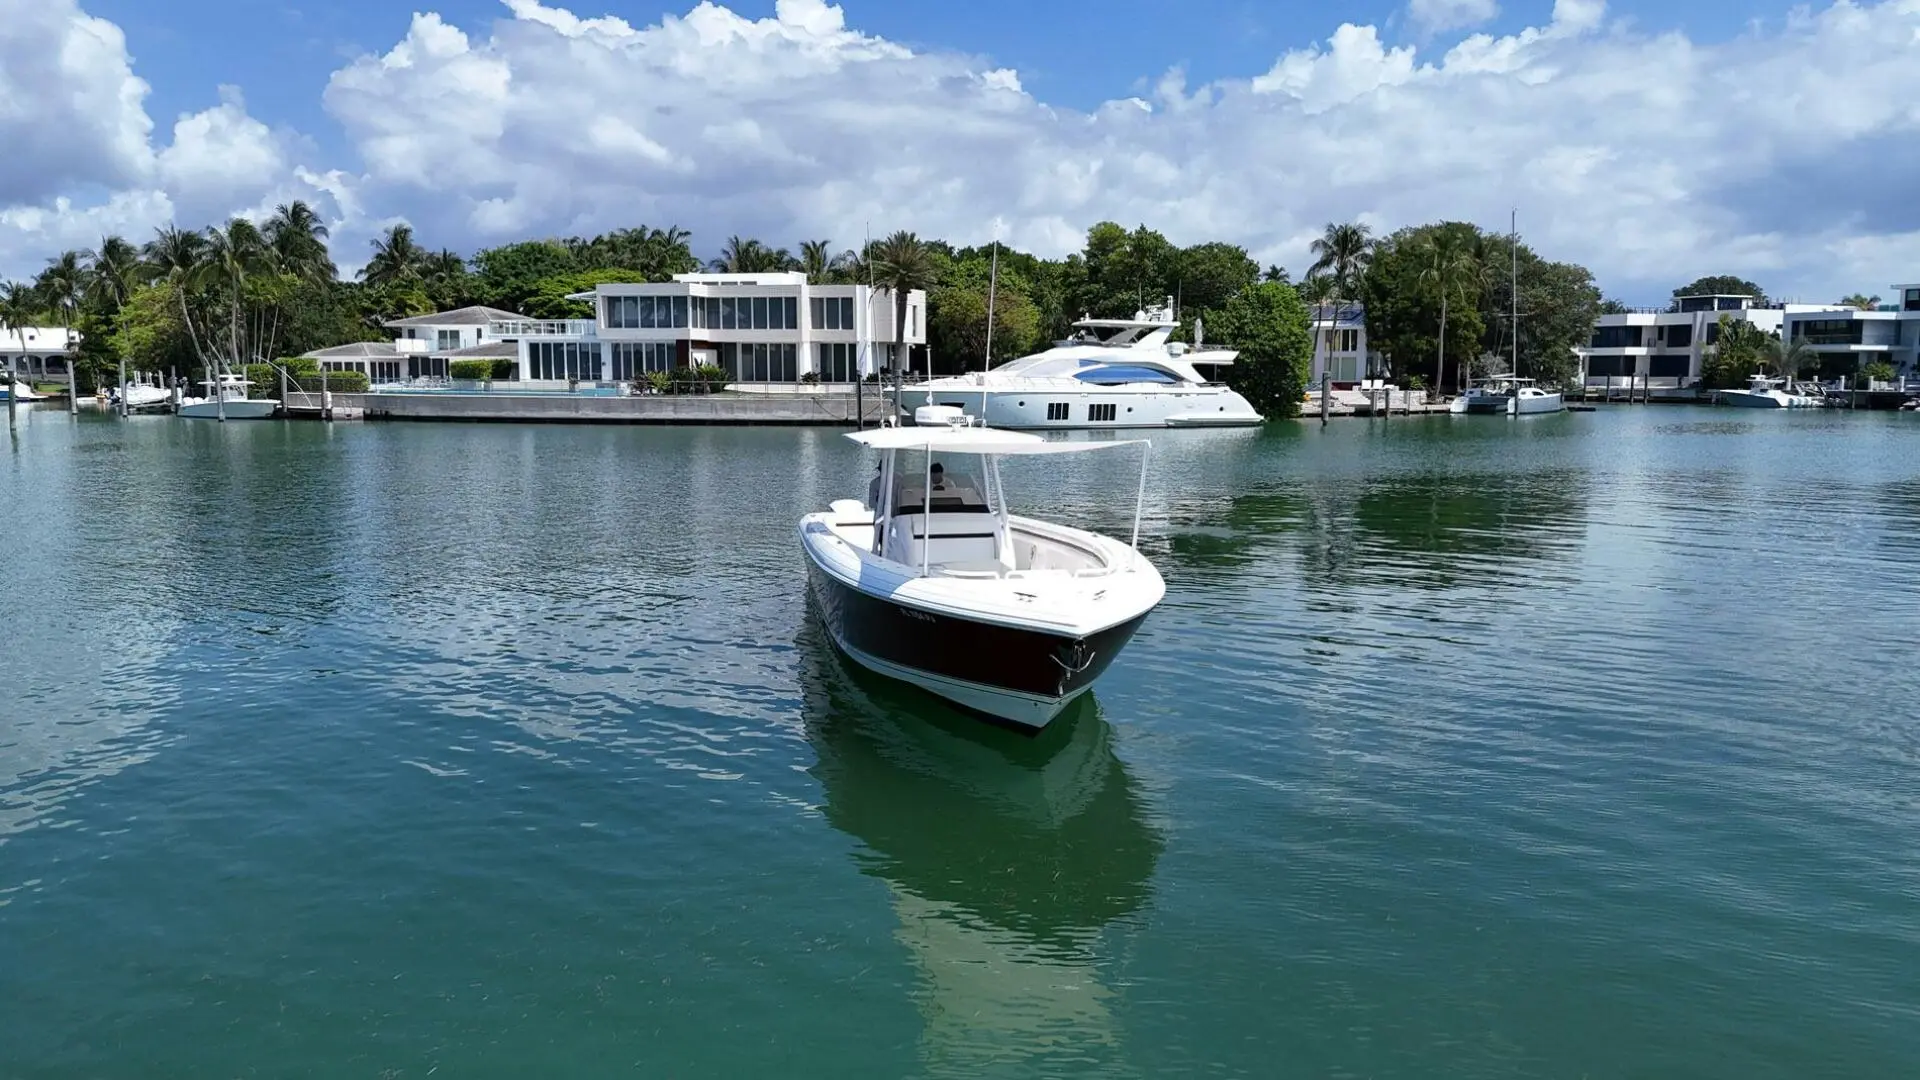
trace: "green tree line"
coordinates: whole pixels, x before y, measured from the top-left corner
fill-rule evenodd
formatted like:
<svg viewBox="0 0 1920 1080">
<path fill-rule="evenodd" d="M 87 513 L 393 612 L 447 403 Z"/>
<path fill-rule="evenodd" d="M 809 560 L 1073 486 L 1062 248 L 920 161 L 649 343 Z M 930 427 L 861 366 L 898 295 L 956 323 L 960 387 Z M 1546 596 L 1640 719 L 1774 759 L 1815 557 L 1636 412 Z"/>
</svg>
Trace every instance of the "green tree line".
<svg viewBox="0 0 1920 1080">
<path fill-rule="evenodd" d="M 963 247 L 901 231 L 851 248 L 818 238 L 791 249 L 730 235 L 711 259 L 696 258 L 686 229 L 636 226 L 585 238 L 526 240 L 463 254 L 421 244 L 410 225 L 396 224 L 370 243 L 362 270 L 343 281 L 329 250 L 327 228 L 308 205 L 293 201 L 258 225 L 242 217 L 196 232 L 168 226 L 142 244 L 111 235 L 93 250 L 56 256 L 33 283 L 0 286 L 0 308 L 55 321 L 82 333 L 76 372 L 84 389 L 124 357 L 135 370 L 189 372 L 220 362 L 234 367 L 355 341 L 386 339 L 393 319 L 481 303 L 542 318 L 590 317 L 589 305 L 567 298 L 605 281 L 666 281 L 680 273 L 800 271 L 815 283 L 874 283 L 903 301 L 908 290 L 928 291 L 928 347 L 938 373 L 975 369 L 1041 349 L 1083 317 L 1125 317 L 1168 296 L 1177 298 L 1185 341 L 1203 321 L 1208 342 L 1243 350 L 1225 375 L 1272 415 L 1297 410 L 1312 354 L 1310 305 L 1332 301 L 1365 303 L 1369 337 L 1395 374 L 1455 386 L 1463 368 L 1513 353 L 1510 293 L 1515 249 L 1507 237 L 1459 221 L 1414 226 L 1377 239 L 1363 223 L 1331 223 L 1313 246 L 1314 264 L 1297 283 L 1283 266 L 1260 267 L 1243 247 L 1216 241 L 1181 247 L 1146 225 L 1095 224 L 1080 251 L 1053 260 L 1006 247 Z M 1585 267 L 1547 260 L 1522 243 L 1518 248 L 1521 372 L 1548 380 L 1565 379 L 1603 301 Z"/>
</svg>

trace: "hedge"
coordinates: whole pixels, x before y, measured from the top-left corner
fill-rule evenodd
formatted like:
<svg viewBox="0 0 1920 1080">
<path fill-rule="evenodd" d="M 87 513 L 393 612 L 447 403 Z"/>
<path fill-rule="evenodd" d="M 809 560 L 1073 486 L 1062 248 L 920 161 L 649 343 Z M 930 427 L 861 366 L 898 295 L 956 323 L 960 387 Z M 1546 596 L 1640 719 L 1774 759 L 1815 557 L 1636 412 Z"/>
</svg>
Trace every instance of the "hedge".
<svg viewBox="0 0 1920 1080">
<path fill-rule="evenodd" d="M 449 375 L 451 379 L 463 381 L 482 381 L 492 378 L 495 367 L 494 363 L 488 359 L 453 360 L 449 365 Z"/>
<path fill-rule="evenodd" d="M 366 374 L 356 371 L 328 371 L 325 377 L 325 390 L 336 393 L 365 393 L 369 387 L 369 380 Z M 301 376 L 294 380 L 295 388 L 311 393 L 319 393 L 323 389 L 321 376 L 315 374 Z"/>
</svg>

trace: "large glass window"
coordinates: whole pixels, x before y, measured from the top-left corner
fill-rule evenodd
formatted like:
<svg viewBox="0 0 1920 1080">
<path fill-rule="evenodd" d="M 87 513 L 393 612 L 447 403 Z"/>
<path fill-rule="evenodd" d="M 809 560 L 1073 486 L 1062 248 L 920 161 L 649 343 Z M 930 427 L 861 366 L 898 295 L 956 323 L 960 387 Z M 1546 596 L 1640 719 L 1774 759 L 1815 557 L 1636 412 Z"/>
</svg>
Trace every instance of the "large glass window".
<svg viewBox="0 0 1920 1080">
<path fill-rule="evenodd" d="M 1601 348 L 1639 347 L 1642 343 L 1642 328 L 1637 326 L 1608 326 L 1596 328 L 1590 347 Z"/>
<path fill-rule="evenodd" d="M 645 329 L 651 329 L 657 326 L 655 297 L 640 297 L 637 327 Z"/>
<path fill-rule="evenodd" d="M 1691 362 L 1689 354 L 1656 354 L 1650 357 L 1649 376 L 1653 378 L 1687 378 L 1691 373 Z"/>
<path fill-rule="evenodd" d="M 736 297 L 722 297 L 721 302 L 721 321 L 720 325 L 722 329 L 737 329 Z"/>
<path fill-rule="evenodd" d="M 768 312 L 768 297 L 751 297 L 752 315 L 752 328 L 759 330 L 769 329 Z"/>
<path fill-rule="evenodd" d="M 1665 326 L 1665 344 L 1670 347 L 1679 348 L 1690 347 L 1692 342 L 1692 333 L 1693 327 L 1690 325 L 1683 324 Z"/>
<path fill-rule="evenodd" d="M 437 330 L 436 335 L 436 351 L 451 351 L 461 347 L 460 334 L 459 330 Z"/>
<path fill-rule="evenodd" d="M 1920 288 L 1909 288 L 1904 291 L 1903 309 L 1907 311 L 1920 311 Z"/>
<path fill-rule="evenodd" d="M 780 322 L 781 328 L 788 330 L 798 330 L 797 307 L 797 297 L 790 296 L 781 299 L 781 318 Z"/>
<path fill-rule="evenodd" d="M 685 328 L 689 326 L 688 301 L 687 296 L 675 296 L 671 298 L 672 310 L 672 325 L 676 328 Z"/>
<path fill-rule="evenodd" d="M 825 302 L 822 297 L 811 297 L 809 310 L 810 320 L 809 326 L 813 329 L 825 329 Z"/>
<path fill-rule="evenodd" d="M 816 369 L 822 382 L 844 383 L 856 381 L 858 377 L 858 346 L 851 343 L 817 343 L 816 348 Z"/>
<path fill-rule="evenodd" d="M 1794 338 L 1816 345 L 1862 344 L 1862 321 L 1850 319 L 1827 319 L 1823 320 L 1801 320 L 1794 325 Z"/>
</svg>

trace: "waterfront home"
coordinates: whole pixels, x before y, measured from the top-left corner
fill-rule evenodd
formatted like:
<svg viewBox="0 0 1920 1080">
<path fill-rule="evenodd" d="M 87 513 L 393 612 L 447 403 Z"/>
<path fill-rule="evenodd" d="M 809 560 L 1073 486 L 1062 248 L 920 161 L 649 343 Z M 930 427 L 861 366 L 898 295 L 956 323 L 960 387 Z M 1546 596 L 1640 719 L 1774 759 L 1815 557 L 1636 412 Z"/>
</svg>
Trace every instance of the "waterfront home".
<svg viewBox="0 0 1920 1080">
<path fill-rule="evenodd" d="M 423 378 L 444 379 L 449 376 L 451 363 L 460 359 L 518 357 L 519 349 L 512 339 L 501 339 L 496 328 L 525 318 L 517 313 L 493 307 L 476 305 L 443 312 L 394 320 L 383 324 L 397 334 L 391 342 L 359 342 L 317 350 L 303 355 L 316 361 L 323 371 L 360 371 L 373 383 L 391 383 Z"/>
<path fill-rule="evenodd" d="M 862 285 L 814 285 L 801 272 L 745 273 L 690 273 L 660 283 L 605 283 L 572 298 L 592 303 L 594 318 L 574 320 L 517 320 L 494 325 L 494 337 L 518 341 L 521 379 L 536 382 L 568 380 L 629 382 L 653 372 L 705 365 L 722 367 L 732 384 L 846 383 L 886 370 L 926 371 L 926 293 L 916 289 L 909 294 L 905 314 L 906 357 L 896 362 L 895 304 L 890 290 Z"/>
<path fill-rule="evenodd" d="M 1803 341 L 1818 355 L 1821 379 L 1847 378 L 1874 363 L 1886 363 L 1899 379 L 1920 375 L 1920 285 L 1893 285 L 1896 302 L 1870 310 L 1841 307 L 1815 312 L 1790 312 L 1786 317 L 1782 337 L 1789 341 Z"/>
<path fill-rule="evenodd" d="M 1839 305 L 1805 305 L 1764 303 L 1751 295 L 1684 295 L 1665 308 L 1644 308 L 1599 316 L 1587 346 L 1575 348 L 1587 388 L 1604 391 L 1608 386 L 1644 385 L 1653 389 L 1679 390 L 1697 385 L 1702 375 L 1702 355 L 1718 341 L 1721 317 L 1748 322 L 1765 331 L 1779 334 L 1786 318 L 1851 310 Z"/>
<path fill-rule="evenodd" d="M 1310 311 L 1313 330 L 1313 354 L 1309 386 L 1318 387 L 1324 374 L 1335 384 L 1354 383 L 1379 375 L 1385 369 L 1378 354 L 1369 351 L 1364 306 L 1357 303 L 1315 304 Z"/>
<path fill-rule="evenodd" d="M 18 330 L 0 324 L 0 370 L 14 370 L 20 380 L 29 384 L 38 382 L 65 383 L 69 380 L 69 355 L 78 344 L 79 335 L 70 329 L 59 327 L 23 327 Z"/>
</svg>

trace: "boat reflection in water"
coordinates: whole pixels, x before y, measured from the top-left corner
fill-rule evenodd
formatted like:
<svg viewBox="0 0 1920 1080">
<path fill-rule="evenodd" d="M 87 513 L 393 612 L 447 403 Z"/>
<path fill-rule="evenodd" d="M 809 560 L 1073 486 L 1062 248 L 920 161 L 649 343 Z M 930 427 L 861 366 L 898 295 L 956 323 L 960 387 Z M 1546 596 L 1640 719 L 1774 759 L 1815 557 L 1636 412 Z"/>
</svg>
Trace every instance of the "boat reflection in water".
<svg viewBox="0 0 1920 1080">
<path fill-rule="evenodd" d="M 900 924 L 897 935 L 918 969 L 924 1064 L 933 1072 L 966 1075 L 1011 1064 L 1120 1064 L 1123 1052 L 1115 1017 L 1113 937 L 1102 932 L 1144 907 L 1162 842 L 1112 745 L 1112 732 L 1090 694 L 1080 698 L 1037 738 L 983 725 L 933 697 L 842 662 L 810 619 L 800 641 L 808 733 L 819 757 L 812 771 L 822 785 L 826 819 L 862 843 L 861 870 L 887 883 Z"/>
</svg>

